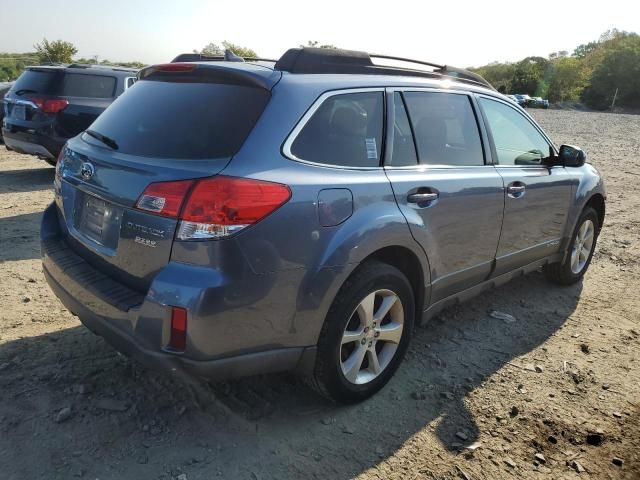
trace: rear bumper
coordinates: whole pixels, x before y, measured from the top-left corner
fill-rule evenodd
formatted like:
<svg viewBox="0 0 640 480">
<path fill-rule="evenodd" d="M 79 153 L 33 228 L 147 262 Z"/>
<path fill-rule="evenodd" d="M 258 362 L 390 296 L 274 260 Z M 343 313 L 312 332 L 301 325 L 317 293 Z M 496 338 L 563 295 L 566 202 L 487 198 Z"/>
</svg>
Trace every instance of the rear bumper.
<svg viewBox="0 0 640 480">
<path fill-rule="evenodd" d="M 45 135 L 23 131 L 18 131 L 11 128 L 2 128 L 2 137 L 7 148 L 20 153 L 35 155 L 41 157 L 51 160 L 56 159 L 66 140 L 62 139 L 55 139 Z"/>
<path fill-rule="evenodd" d="M 61 235 L 56 207 L 53 203 L 44 213 L 41 231 L 41 244 L 44 275 L 51 288 L 65 306 L 90 330 L 101 336 L 117 350 L 134 358 L 146 366 L 181 373 L 188 373 L 217 380 L 292 370 L 306 370 L 313 362 L 315 347 L 286 347 L 270 348 L 267 343 L 264 350 L 220 352 L 213 358 L 193 358 L 188 351 L 182 354 L 169 353 L 163 350 L 170 319 L 170 308 L 148 296 L 132 290 L 106 276 L 72 251 Z M 152 284 L 150 291 L 157 295 L 156 287 Z"/>
</svg>

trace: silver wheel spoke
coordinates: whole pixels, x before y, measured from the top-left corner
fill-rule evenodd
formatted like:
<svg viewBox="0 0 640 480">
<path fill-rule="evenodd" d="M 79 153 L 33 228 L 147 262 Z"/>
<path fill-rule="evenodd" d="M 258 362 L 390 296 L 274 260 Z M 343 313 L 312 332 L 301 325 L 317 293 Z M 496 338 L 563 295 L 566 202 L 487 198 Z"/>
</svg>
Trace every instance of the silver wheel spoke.
<svg viewBox="0 0 640 480">
<path fill-rule="evenodd" d="M 365 297 L 357 308 L 358 313 L 362 322 L 365 326 L 369 326 L 373 321 L 374 312 L 375 292 L 374 292 Z"/>
<path fill-rule="evenodd" d="M 590 229 L 586 232 L 586 233 L 582 240 L 585 244 L 591 241 L 592 241 L 594 232 Z"/>
<path fill-rule="evenodd" d="M 572 270 L 576 271 L 574 270 L 577 268 L 578 262 L 578 252 L 576 248 L 573 249 L 571 256 L 571 262 Z"/>
<path fill-rule="evenodd" d="M 370 348 L 368 351 L 369 369 L 376 375 L 378 375 L 382 370 L 382 369 L 379 362 L 378 356 L 375 350 L 375 348 Z"/>
<path fill-rule="evenodd" d="M 378 341 L 392 342 L 398 344 L 401 340 L 403 329 L 403 325 L 392 323 L 379 328 L 379 334 Z"/>
<path fill-rule="evenodd" d="M 590 248 L 584 247 L 583 246 L 582 253 L 582 257 L 585 262 L 588 258 L 590 252 Z"/>
<path fill-rule="evenodd" d="M 587 222 L 584 222 L 580 229 L 578 236 L 578 237 L 581 242 L 584 240 L 586 229 L 587 231 L 588 225 L 587 227 Z"/>
<path fill-rule="evenodd" d="M 379 308 L 375 313 L 374 320 L 379 323 L 384 319 L 398 299 L 397 295 L 391 295 L 384 297 L 383 301 Z"/>
<path fill-rule="evenodd" d="M 345 331 L 342 338 L 342 345 L 354 342 L 360 342 L 363 336 L 363 331 L 362 329 L 358 331 Z"/>
<path fill-rule="evenodd" d="M 361 368 L 367 350 L 366 346 L 358 345 L 347 360 L 342 364 L 343 372 L 345 376 L 350 382 L 355 383 L 359 372 Z"/>
</svg>

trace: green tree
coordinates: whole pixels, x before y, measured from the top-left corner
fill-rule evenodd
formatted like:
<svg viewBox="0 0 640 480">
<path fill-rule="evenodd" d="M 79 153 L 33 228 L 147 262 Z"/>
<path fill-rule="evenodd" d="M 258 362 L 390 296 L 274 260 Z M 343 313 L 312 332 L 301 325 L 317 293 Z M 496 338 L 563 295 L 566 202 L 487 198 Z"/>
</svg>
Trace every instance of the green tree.
<svg viewBox="0 0 640 480">
<path fill-rule="evenodd" d="M 545 75 L 549 66 L 549 61 L 542 57 L 527 57 L 516 64 L 512 82 L 512 91 L 519 93 L 526 93 L 530 95 L 544 95 L 544 89 L 542 84 L 545 79 Z"/>
<path fill-rule="evenodd" d="M 42 42 L 34 45 L 34 47 L 41 63 L 72 63 L 72 58 L 78 51 L 72 43 L 61 40 L 56 40 L 51 42 L 44 38 Z"/>
<path fill-rule="evenodd" d="M 586 77 L 583 62 L 578 57 L 568 57 L 560 59 L 554 63 L 554 71 L 549 84 L 549 93 L 548 97 L 551 102 L 566 101 L 578 101 L 582 92 L 586 85 Z"/>
<path fill-rule="evenodd" d="M 505 93 L 513 92 L 512 85 L 515 69 L 515 65 L 511 63 L 501 63 L 495 62 L 488 65 L 470 70 L 480 75 L 500 91 L 504 90 Z"/>
<path fill-rule="evenodd" d="M 601 47 L 601 60 L 593 69 L 588 86 L 583 95 L 584 100 L 590 107 L 598 109 L 607 109 L 611 104 L 617 88 L 617 105 L 635 108 L 640 108 L 640 36 L 623 32 L 605 42 Z"/>
<path fill-rule="evenodd" d="M 199 52 L 194 50 L 194 53 L 200 53 L 204 55 L 215 56 L 223 55 L 227 49 L 234 53 L 234 54 L 244 58 L 257 58 L 258 54 L 252 49 L 234 44 L 226 40 L 222 42 L 222 47 L 214 43 L 210 43 L 201 49 Z"/>
<path fill-rule="evenodd" d="M 314 40 L 309 40 L 306 45 L 300 45 L 301 48 L 308 47 L 318 48 L 331 49 L 335 49 L 339 48 L 334 45 L 330 44 L 319 44 L 319 42 Z"/>
<path fill-rule="evenodd" d="M 224 54 L 224 50 L 218 45 L 214 43 L 209 43 L 209 44 L 202 48 L 199 52 L 195 50 L 194 49 L 194 53 L 200 53 L 204 55 L 213 56 L 219 56 Z"/>
<path fill-rule="evenodd" d="M 597 48 L 598 48 L 599 44 L 597 41 L 593 41 L 586 44 L 582 44 L 577 47 L 576 48 L 573 53 L 573 56 L 581 59 L 586 57 L 586 56 Z"/>
<path fill-rule="evenodd" d="M 12 81 L 18 78 L 26 66 L 31 65 L 37 65 L 39 62 L 38 56 L 32 52 L 26 53 L 0 53 L 0 82 L 8 81 Z M 2 108 L 1 103 L 0 108 Z"/>
</svg>

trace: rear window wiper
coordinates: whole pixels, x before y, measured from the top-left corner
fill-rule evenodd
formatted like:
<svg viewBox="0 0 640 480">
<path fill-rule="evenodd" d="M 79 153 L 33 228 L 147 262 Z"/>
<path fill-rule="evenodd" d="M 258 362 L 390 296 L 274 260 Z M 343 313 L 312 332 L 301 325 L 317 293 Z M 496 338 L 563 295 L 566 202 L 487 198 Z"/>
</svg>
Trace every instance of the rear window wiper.
<svg viewBox="0 0 640 480">
<path fill-rule="evenodd" d="M 84 130 L 86 134 L 98 140 L 114 150 L 118 150 L 118 145 L 115 140 L 107 136 L 101 134 L 92 130 Z"/>
<path fill-rule="evenodd" d="M 14 93 L 19 96 L 20 96 L 26 93 L 37 93 L 37 91 L 32 89 L 21 89 L 14 92 Z"/>
</svg>

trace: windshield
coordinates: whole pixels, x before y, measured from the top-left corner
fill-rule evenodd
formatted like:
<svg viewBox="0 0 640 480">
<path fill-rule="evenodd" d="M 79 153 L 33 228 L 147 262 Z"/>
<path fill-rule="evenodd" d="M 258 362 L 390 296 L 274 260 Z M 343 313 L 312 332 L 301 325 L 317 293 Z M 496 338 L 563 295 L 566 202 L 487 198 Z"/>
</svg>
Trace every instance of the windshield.
<svg viewBox="0 0 640 480">
<path fill-rule="evenodd" d="M 270 95 L 266 89 L 226 84 L 200 83 L 185 83 L 144 80 L 138 82 L 112 104 L 91 126 L 91 130 L 111 139 L 117 143 L 120 152 L 136 155 L 162 158 L 193 159 L 228 157 L 236 153 L 246 138 L 268 102 Z"/>
</svg>

